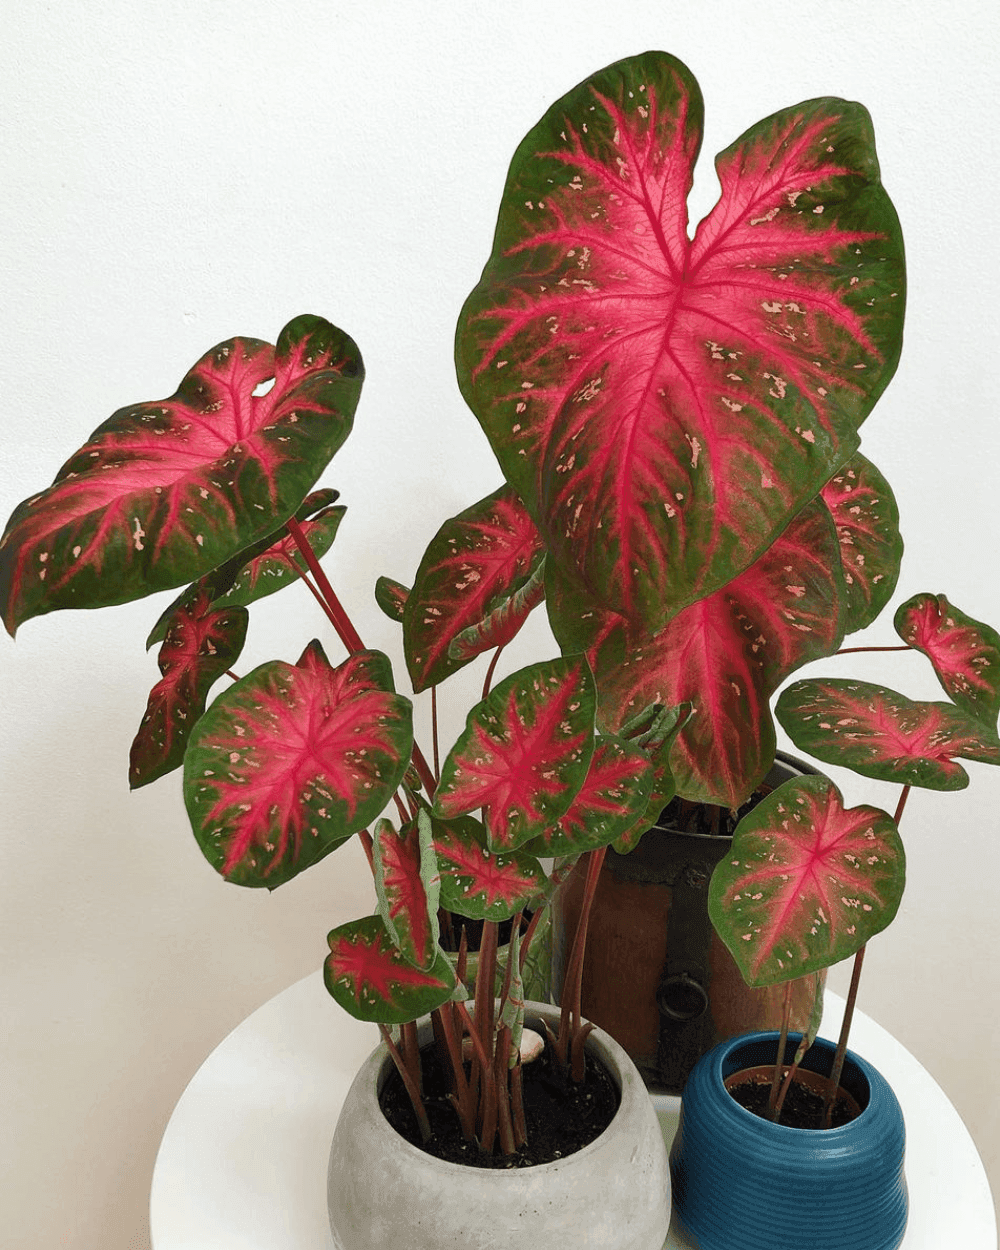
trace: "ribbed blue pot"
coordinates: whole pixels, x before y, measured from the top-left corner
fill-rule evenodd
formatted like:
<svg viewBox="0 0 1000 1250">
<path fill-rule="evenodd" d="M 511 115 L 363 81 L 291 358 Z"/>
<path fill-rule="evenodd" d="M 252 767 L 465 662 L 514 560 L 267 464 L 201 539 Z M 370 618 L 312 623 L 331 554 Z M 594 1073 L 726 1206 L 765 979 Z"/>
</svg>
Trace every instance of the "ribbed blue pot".
<svg viewBox="0 0 1000 1250">
<path fill-rule="evenodd" d="M 743 1069 L 776 1062 L 777 1032 L 747 1034 L 724 1042 L 703 1057 L 692 1071 L 683 1093 L 680 1123 L 671 1154 L 674 1211 L 702 1250 L 890 1250 L 897 1250 L 905 1232 L 908 1204 L 903 1168 L 905 1129 L 900 1105 L 886 1081 L 872 1066 L 848 1050 L 841 1083 L 862 1107 L 862 1114 L 846 1125 L 828 1130 L 793 1129 L 757 1117 L 740 1106 L 725 1089 L 724 1079 Z M 802 1067 L 828 1075 L 836 1046 L 820 1038 L 807 1053 Z M 791 1061 L 800 1035 L 789 1035 L 786 1063 Z"/>
</svg>

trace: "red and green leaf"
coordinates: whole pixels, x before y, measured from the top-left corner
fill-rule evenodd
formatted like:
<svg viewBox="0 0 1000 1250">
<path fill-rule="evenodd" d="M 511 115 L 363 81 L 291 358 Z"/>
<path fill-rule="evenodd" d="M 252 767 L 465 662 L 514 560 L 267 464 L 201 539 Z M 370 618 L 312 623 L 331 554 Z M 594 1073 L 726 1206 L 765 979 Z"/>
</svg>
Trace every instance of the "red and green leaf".
<svg viewBox="0 0 1000 1250">
<path fill-rule="evenodd" d="M 642 748 L 618 738 L 606 736 L 597 738 L 591 765 L 583 785 L 565 814 L 524 848 L 531 853 L 543 857 L 562 856 L 595 849 L 611 843 L 634 827 L 638 818 L 644 820 L 654 782 L 654 770 L 648 756 Z"/>
<path fill-rule="evenodd" d="M 439 934 L 437 916 L 440 887 L 429 816 L 423 810 L 415 821 L 409 821 L 398 833 L 389 820 L 383 819 L 377 822 L 373 842 L 374 874 L 378 910 L 396 947 L 407 961 L 423 969 L 429 968 L 436 960 Z"/>
<path fill-rule="evenodd" d="M 958 790 L 968 786 L 969 776 L 955 760 L 959 758 L 1000 765 L 1000 741 L 996 732 L 949 703 L 911 701 L 894 691 L 865 682 L 837 679 L 798 681 L 783 691 L 776 704 L 776 717 L 796 746 L 824 762 L 841 765 L 871 778 L 939 790 Z"/>
<path fill-rule="evenodd" d="M 538 836 L 568 810 L 586 777 L 594 748 L 595 691 L 592 674 L 583 656 L 577 655 L 528 666 L 504 680 L 469 714 L 465 730 L 444 762 L 434 804 L 435 815 L 447 820 L 483 807 L 490 849 L 511 850 Z"/>
<path fill-rule="evenodd" d="M 474 629 L 504 605 L 528 582 L 544 555 L 537 530 L 515 493 L 506 486 L 444 523 L 427 548 L 405 606 L 403 616 L 405 656 L 415 693 L 437 684 L 494 643 L 487 641 L 477 650 L 467 638 L 459 656 L 451 654 L 451 643 L 466 630 Z M 521 604 L 522 615 L 507 611 L 508 639 L 516 633 L 532 604 Z"/>
<path fill-rule="evenodd" d="M 312 642 L 295 666 L 279 661 L 264 664 L 218 696 L 193 731 L 185 757 L 184 796 L 195 835 L 207 859 L 224 877 L 241 885 L 277 887 L 330 852 L 380 814 L 405 774 L 412 747 L 411 702 L 394 692 L 389 659 L 377 652 L 358 652 L 333 669 L 318 642 Z"/>
<path fill-rule="evenodd" d="M 618 616 L 593 611 L 550 576 L 546 596 L 553 630 L 564 650 L 586 646 L 599 691 L 599 725 L 612 733 L 651 702 L 671 707 L 689 703 L 694 710 L 677 735 L 669 757 L 677 793 L 691 800 L 738 808 L 772 766 L 776 742 L 768 701 L 781 682 L 800 665 L 835 652 L 840 644 L 843 586 L 837 537 L 827 508 L 816 500 L 800 512 L 769 550 L 729 585 L 675 615 L 654 638 L 633 630 Z"/>
<path fill-rule="evenodd" d="M 751 987 L 786 981 L 829 966 L 850 956 L 893 920 L 899 905 L 905 882 L 905 854 L 894 822 L 884 811 L 867 805 L 844 810 L 841 793 L 824 777 L 807 777 L 790 780 L 767 797 L 737 825 L 730 851 L 716 867 L 709 886 L 709 911 L 712 922 Z"/>
<path fill-rule="evenodd" d="M 486 651 L 504 646 L 516 636 L 530 612 L 545 599 L 544 556 L 527 581 L 480 622 L 465 629 L 449 643 L 449 658 L 465 663 Z"/>
<path fill-rule="evenodd" d="M 485 829 L 480 822 L 469 816 L 462 816 L 446 821 L 435 819 L 433 823 L 434 844 L 441 880 L 440 902 L 447 910 L 470 919 L 501 922 L 533 904 L 548 892 L 548 880 L 537 859 L 523 850 L 492 851 L 488 848 Z"/>
<path fill-rule="evenodd" d="M 897 505 L 891 489 L 882 474 L 863 456 L 856 454 L 823 488 L 821 495 L 832 515 L 837 531 L 846 590 L 845 634 L 866 628 L 876 618 L 889 601 L 896 586 L 903 550 Z"/>
<path fill-rule="evenodd" d="M 389 619 L 402 623 L 404 615 L 405 605 L 410 592 L 405 585 L 387 577 L 383 576 L 377 579 L 375 587 L 375 598 L 378 605 Z"/>
<path fill-rule="evenodd" d="M 652 51 L 609 66 L 551 106 L 514 154 L 504 190 L 492 254 L 460 317 L 456 348 L 459 383 L 512 485 L 537 524 L 551 556 L 602 605 L 655 632 L 669 616 L 724 585 L 753 563 L 858 447 L 857 430 L 895 371 L 900 351 L 904 300 L 904 267 L 900 224 L 880 180 L 870 117 L 861 105 L 837 99 L 812 99 L 755 124 L 716 160 L 722 197 L 689 240 L 686 201 L 702 133 L 703 104 L 697 83 L 681 61 Z"/>
<path fill-rule="evenodd" d="M 407 962 L 395 946 L 382 918 L 376 915 L 340 926 L 328 934 L 329 953 L 324 964 L 324 980 L 327 990 L 339 1005 L 357 1019 L 388 1024 L 407 1023 L 441 1006 L 452 998 L 458 985 L 453 968 L 444 952 L 439 949 L 431 968 L 420 969 Z"/>
<path fill-rule="evenodd" d="M 147 648 L 164 638 L 176 611 L 194 600 L 207 595 L 211 604 L 217 607 L 246 606 L 281 589 L 306 571 L 304 559 L 283 525 L 278 531 L 234 556 L 187 588 L 162 614 L 147 640 Z M 309 494 L 295 514 L 317 558 L 322 557 L 331 547 L 346 511 L 346 507 L 333 505 L 340 493 L 330 488 Z"/>
<path fill-rule="evenodd" d="M 347 335 L 319 317 L 301 316 L 284 327 L 275 347 L 256 339 L 235 338 L 213 348 L 189 372 L 174 395 L 165 400 L 134 405 L 117 411 L 61 469 L 52 486 L 23 502 L 13 513 L 0 545 L 0 601 L 6 627 L 12 635 L 22 621 L 57 609 L 118 604 L 191 582 L 270 533 L 296 510 L 322 470 L 349 434 L 364 375 L 358 348 Z M 261 394 L 262 385 L 273 378 L 272 388 Z"/>
<path fill-rule="evenodd" d="M 910 646 L 920 651 L 930 659 L 941 684 L 951 700 L 965 713 L 995 729 L 1000 711 L 1000 635 L 991 627 L 968 616 L 951 605 L 946 596 L 923 593 L 912 597 L 897 610 L 894 621 L 897 634 Z"/>
<path fill-rule="evenodd" d="M 158 656 L 161 679 L 152 689 L 144 715 L 130 753 L 129 783 L 132 790 L 146 785 L 181 765 L 191 732 L 204 711 L 208 693 L 215 681 L 231 667 L 242 651 L 248 626 L 248 613 L 244 607 L 214 608 L 205 594 L 175 612 Z"/>
</svg>

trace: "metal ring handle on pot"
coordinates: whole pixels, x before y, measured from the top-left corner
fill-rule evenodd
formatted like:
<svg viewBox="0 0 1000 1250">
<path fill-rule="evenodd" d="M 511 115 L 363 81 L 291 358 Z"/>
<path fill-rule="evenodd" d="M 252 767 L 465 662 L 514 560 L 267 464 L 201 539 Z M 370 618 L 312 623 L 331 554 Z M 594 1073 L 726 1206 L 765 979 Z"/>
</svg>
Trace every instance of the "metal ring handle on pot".
<svg viewBox="0 0 1000 1250">
<path fill-rule="evenodd" d="M 672 1020 L 682 1023 L 691 1022 L 701 1017 L 710 1005 L 707 991 L 701 983 L 685 972 L 666 977 L 658 987 L 656 993 L 657 1004 L 661 1012 Z"/>
</svg>

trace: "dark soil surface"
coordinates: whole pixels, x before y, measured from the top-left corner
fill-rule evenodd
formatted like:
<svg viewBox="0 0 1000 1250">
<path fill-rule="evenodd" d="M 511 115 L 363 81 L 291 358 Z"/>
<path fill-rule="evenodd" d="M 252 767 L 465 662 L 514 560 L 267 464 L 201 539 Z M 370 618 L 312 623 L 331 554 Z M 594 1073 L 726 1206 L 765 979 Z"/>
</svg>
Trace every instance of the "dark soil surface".
<svg viewBox="0 0 1000 1250">
<path fill-rule="evenodd" d="M 456 1113 L 447 1099 L 449 1080 L 433 1044 L 421 1050 L 424 1098 L 433 1136 L 423 1145 L 410 1101 L 398 1073 L 393 1069 L 385 1083 L 379 1104 L 391 1125 L 409 1142 L 444 1160 L 470 1166 L 497 1168 L 526 1167 L 550 1162 L 576 1152 L 598 1137 L 612 1121 L 620 1103 L 619 1091 L 604 1066 L 587 1054 L 585 1080 L 578 1085 L 560 1072 L 548 1045 L 540 1058 L 523 1068 L 523 1096 L 528 1142 L 511 1156 L 481 1154 L 477 1144 L 464 1142 Z"/>
<path fill-rule="evenodd" d="M 822 1095 L 805 1087 L 793 1080 L 783 1105 L 779 1123 L 789 1127 L 820 1130 L 824 1104 Z M 763 1119 L 769 1119 L 768 1106 L 770 1091 L 770 1083 L 752 1080 L 731 1088 L 729 1093 L 741 1106 Z M 840 1096 L 834 1106 L 830 1127 L 838 1127 L 855 1119 L 855 1113 L 847 1099 Z"/>
</svg>

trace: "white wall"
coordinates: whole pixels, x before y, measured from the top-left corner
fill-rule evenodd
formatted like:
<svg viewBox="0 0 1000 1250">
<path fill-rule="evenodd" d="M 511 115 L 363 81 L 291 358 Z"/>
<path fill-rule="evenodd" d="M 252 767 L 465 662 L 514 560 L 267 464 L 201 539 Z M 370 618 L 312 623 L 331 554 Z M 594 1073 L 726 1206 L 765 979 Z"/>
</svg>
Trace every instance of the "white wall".
<svg viewBox="0 0 1000 1250">
<path fill-rule="evenodd" d="M 487 256 L 499 193 L 512 149 L 552 99 L 606 62 L 655 46 L 679 54 L 699 77 L 707 102 L 707 159 L 759 117 L 798 100 L 828 93 L 863 100 L 874 114 L 884 175 L 906 231 L 911 285 L 906 344 L 898 376 L 865 429 L 865 449 L 895 485 L 908 547 L 897 601 L 919 590 L 944 591 L 964 610 L 999 624 L 996 355 L 998 62 L 1000 23 L 994 3 L 969 0 L 959 6 L 841 0 L 743 4 L 707 1 L 449 3 L 100 1 L 9 6 L 1 48 L 3 441 L 0 518 L 44 483 L 93 428 L 122 403 L 167 395 L 202 351 L 236 332 L 271 338 L 292 314 L 318 311 L 351 331 L 365 354 L 369 377 L 353 437 L 322 480 L 341 489 L 350 509 L 329 566 L 367 642 L 393 651 L 396 634 L 373 606 L 370 586 L 380 572 L 407 580 L 438 522 L 499 484 L 486 444 L 460 401 L 450 362 L 455 315 Z M 201 1059 L 252 1008 L 322 962 L 327 928 L 370 908 L 365 872 L 357 848 L 342 851 L 271 897 L 226 886 L 205 864 L 186 826 L 176 775 L 129 796 L 126 754 L 156 670 L 142 643 L 161 600 L 98 614 L 62 613 L 28 623 L 14 642 L 0 638 L 0 824 L 3 1242 L 10 1250 L 144 1248 L 146 1202 L 155 1149 L 172 1106 Z M 972 765 L 973 785 L 962 795 L 913 794 L 904 822 L 911 876 L 900 919 L 869 951 L 861 1006 L 898 1035 L 944 1085 L 1000 1178 L 1000 1133 L 992 1036 L 998 1003 L 997 812 L 1000 772 Z M 256 610 L 243 671 L 264 658 L 294 659 L 308 637 L 328 632 L 307 597 L 287 591 Z M 916 657 L 891 657 L 892 665 L 829 663 L 937 698 L 937 687 Z M 843 775 L 847 800 L 894 803 L 890 789 Z M 713 180 L 707 160 L 697 206 L 710 206 Z"/>
</svg>

